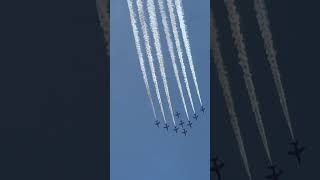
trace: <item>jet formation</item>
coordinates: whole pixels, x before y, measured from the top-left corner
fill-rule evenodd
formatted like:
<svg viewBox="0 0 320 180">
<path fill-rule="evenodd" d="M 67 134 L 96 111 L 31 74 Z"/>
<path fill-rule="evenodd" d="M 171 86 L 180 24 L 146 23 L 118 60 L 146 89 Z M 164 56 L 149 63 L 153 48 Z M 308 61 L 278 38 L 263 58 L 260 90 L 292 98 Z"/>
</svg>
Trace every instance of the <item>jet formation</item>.
<svg viewBox="0 0 320 180">
<path fill-rule="evenodd" d="M 183 118 L 180 112 L 175 112 L 174 116 L 178 119 L 179 119 L 179 123 L 178 123 L 172 127 L 172 129 L 177 135 L 180 131 L 184 136 L 188 136 L 186 135 L 190 134 L 190 130 L 195 122 L 191 120 L 183 120 Z M 196 112 L 193 116 L 193 120 L 197 120 L 200 119 L 200 115 L 204 114 L 206 109 L 204 106 L 201 106 L 200 110 L 201 114 L 198 115 Z M 170 129 L 171 129 L 169 124 L 168 123 L 164 123 L 163 127 L 168 133 Z M 159 120 L 156 120 L 154 123 L 155 126 L 159 128 L 161 123 Z"/>
</svg>

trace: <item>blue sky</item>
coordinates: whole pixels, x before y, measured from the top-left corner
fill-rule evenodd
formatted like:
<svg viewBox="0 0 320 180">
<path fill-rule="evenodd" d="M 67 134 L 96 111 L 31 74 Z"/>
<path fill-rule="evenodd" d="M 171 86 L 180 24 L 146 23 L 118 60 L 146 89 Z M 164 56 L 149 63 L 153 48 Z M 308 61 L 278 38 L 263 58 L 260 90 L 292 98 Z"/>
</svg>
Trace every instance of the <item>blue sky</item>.
<svg viewBox="0 0 320 180">
<path fill-rule="evenodd" d="M 111 115 L 110 150 L 111 180 L 118 180 L 136 179 L 145 180 L 161 180 L 165 179 L 184 180 L 190 180 L 199 179 L 204 180 L 210 178 L 209 168 L 210 164 L 210 126 L 209 119 L 210 115 L 208 110 L 201 118 L 198 122 L 194 122 L 194 125 L 189 134 L 185 137 L 180 134 L 176 135 L 170 128 L 168 133 L 162 128 L 158 128 L 154 126 L 154 119 L 151 107 L 146 92 L 140 68 L 130 21 L 129 13 L 126 0 L 111 0 L 111 41 L 110 45 L 111 67 L 110 79 L 111 83 L 110 88 L 111 92 Z M 209 39 L 209 0 L 196 3 L 193 1 L 183 1 L 186 22 L 188 29 L 192 53 L 203 103 L 209 108 L 210 67 L 209 60 L 210 55 L 209 48 L 210 44 Z M 167 46 L 162 28 L 161 20 L 159 12 L 157 12 L 161 41 L 170 93 L 174 111 L 180 111 L 184 118 L 182 102 L 181 102 Z M 171 121 L 170 114 L 164 92 L 154 47 L 152 47 L 160 89 L 162 99 L 167 119 L 171 126 Z M 187 68 L 188 77 L 196 110 L 199 110 L 200 104 L 197 98 L 195 89 L 189 68 Z M 151 91 L 156 108 L 159 109 L 155 94 L 148 64 L 146 64 Z M 189 112 L 191 112 L 191 107 L 188 100 L 186 92 L 184 88 L 184 92 Z M 147 61 L 141 32 L 140 35 L 145 61 Z M 188 66 L 186 54 L 184 50 L 184 59 Z M 161 117 L 160 111 L 157 109 L 157 116 Z M 135 1 L 134 2 L 135 12 L 137 13 Z M 160 120 L 163 126 L 163 119 L 158 119 Z M 182 81 L 182 75 L 180 71 L 180 77 Z M 152 38 L 151 42 L 153 46 Z"/>
</svg>

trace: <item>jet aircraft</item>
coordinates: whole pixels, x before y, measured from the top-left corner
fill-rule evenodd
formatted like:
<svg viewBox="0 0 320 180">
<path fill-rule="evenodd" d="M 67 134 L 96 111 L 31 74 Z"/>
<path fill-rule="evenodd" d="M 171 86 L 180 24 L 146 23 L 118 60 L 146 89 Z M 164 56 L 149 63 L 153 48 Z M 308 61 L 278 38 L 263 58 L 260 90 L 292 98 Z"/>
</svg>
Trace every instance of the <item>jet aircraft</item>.
<svg viewBox="0 0 320 180">
<path fill-rule="evenodd" d="M 176 112 L 175 115 L 177 118 L 180 118 L 180 113 L 178 112 Z"/>
<path fill-rule="evenodd" d="M 299 142 L 296 140 L 290 143 L 290 145 L 292 145 L 294 149 L 292 150 L 294 151 L 289 151 L 288 154 L 292 156 L 295 156 L 298 162 L 298 165 L 302 164 L 301 163 L 301 154 L 305 149 L 305 147 L 299 147 Z"/>
<path fill-rule="evenodd" d="M 204 112 L 206 108 L 203 106 L 201 106 L 201 110 L 204 114 Z"/>
<path fill-rule="evenodd" d="M 271 169 L 272 173 L 272 174 L 266 176 L 267 179 L 278 180 L 279 180 L 279 176 L 283 174 L 283 172 L 280 168 L 277 172 L 276 168 L 277 170 L 277 166 L 276 165 L 272 165 L 267 167 L 269 168 L 267 169 Z"/>
<path fill-rule="evenodd" d="M 224 166 L 224 163 L 222 161 L 218 161 L 220 160 L 216 157 L 212 159 L 211 158 L 212 167 L 210 168 L 212 172 L 213 171 L 217 176 L 217 179 L 220 180 L 222 180 L 221 170 Z"/>
<path fill-rule="evenodd" d="M 184 128 L 182 133 L 186 136 L 187 132 L 186 128 L 185 130 Z"/>
<path fill-rule="evenodd" d="M 169 125 L 166 123 L 164 127 L 162 128 L 165 128 L 168 132 Z"/>
<path fill-rule="evenodd" d="M 198 115 L 196 114 L 195 113 L 193 117 L 196 121 L 198 119 Z"/>
<path fill-rule="evenodd" d="M 155 125 L 159 128 L 160 121 L 156 120 L 155 123 Z"/>
<path fill-rule="evenodd" d="M 175 132 L 178 133 L 179 128 L 175 126 L 174 129 Z"/>
<path fill-rule="evenodd" d="M 179 125 L 183 128 L 184 123 L 181 119 Z"/>
</svg>

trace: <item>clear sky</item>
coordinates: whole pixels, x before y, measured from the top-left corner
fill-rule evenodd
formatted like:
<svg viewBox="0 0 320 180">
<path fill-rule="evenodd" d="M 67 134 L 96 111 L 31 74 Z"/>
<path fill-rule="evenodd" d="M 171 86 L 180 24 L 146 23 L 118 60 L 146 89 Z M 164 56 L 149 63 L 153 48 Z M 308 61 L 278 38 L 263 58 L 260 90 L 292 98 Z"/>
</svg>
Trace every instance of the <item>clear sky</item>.
<svg viewBox="0 0 320 180">
<path fill-rule="evenodd" d="M 162 128 L 163 122 L 161 118 L 161 127 L 158 129 L 154 124 L 154 119 L 151 107 L 146 92 L 140 68 L 130 21 L 130 17 L 126 0 L 111 0 L 111 48 L 110 83 L 111 96 L 110 149 L 111 180 L 127 180 L 131 179 L 150 180 L 161 180 L 165 179 L 184 180 L 190 180 L 199 179 L 204 180 L 210 178 L 210 125 L 209 121 L 210 113 L 208 110 L 198 122 L 194 122 L 192 129 L 188 129 L 188 133 L 186 137 L 181 134 L 177 134 L 171 129 L 167 132 Z M 209 111 L 210 106 L 209 102 L 210 96 L 209 92 L 210 82 L 209 61 L 210 53 L 209 48 L 210 44 L 209 39 L 209 15 L 210 11 L 209 6 L 209 0 L 196 3 L 193 1 L 184 1 L 185 20 L 187 24 L 192 52 L 200 90 L 203 102 Z M 175 78 L 164 35 L 159 12 L 157 12 L 160 35 L 170 93 L 174 111 L 180 111 L 184 120 L 185 117 Z M 161 79 L 157 60 L 154 47 L 152 47 L 161 94 L 167 119 L 172 129 L 172 122 Z M 200 111 L 200 105 L 191 76 L 189 67 L 187 66 L 188 77 L 196 110 Z M 155 94 L 148 64 L 145 64 L 147 69 L 149 81 L 154 102 L 156 108 L 159 109 Z M 184 92 L 189 112 L 191 112 L 191 108 L 185 88 Z M 147 61 L 141 32 L 140 35 L 145 61 Z M 184 53 L 185 64 L 188 65 L 185 50 Z M 160 111 L 157 109 L 157 116 L 161 117 Z M 134 0 L 134 7 L 137 15 L 136 5 Z M 181 72 L 179 77 L 183 80 Z M 139 28 L 141 24 L 137 24 Z M 166 12 L 169 17 L 166 7 Z"/>
</svg>

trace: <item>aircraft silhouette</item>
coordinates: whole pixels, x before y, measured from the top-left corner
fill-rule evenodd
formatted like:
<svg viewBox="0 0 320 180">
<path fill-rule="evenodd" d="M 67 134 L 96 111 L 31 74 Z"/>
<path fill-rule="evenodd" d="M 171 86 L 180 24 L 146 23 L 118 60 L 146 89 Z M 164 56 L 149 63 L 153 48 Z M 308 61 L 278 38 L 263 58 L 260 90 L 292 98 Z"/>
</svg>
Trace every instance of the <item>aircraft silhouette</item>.
<svg viewBox="0 0 320 180">
<path fill-rule="evenodd" d="M 178 112 L 176 112 L 175 115 L 177 118 L 180 118 L 180 113 Z"/>
<path fill-rule="evenodd" d="M 175 126 L 174 130 L 177 134 L 179 128 Z"/>
<path fill-rule="evenodd" d="M 269 167 L 267 168 L 272 170 L 272 174 L 266 176 L 267 179 L 278 180 L 280 175 L 284 174 L 282 173 L 284 172 L 280 169 L 279 168 L 278 173 L 276 169 L 277 169 L 277 165 L 276 165 L 267 166 Z"/>
<path fill-rule="evenodd" d="M 169 125 L 166 123 L 164 127 L 162 128 L 165 128 L 168 132 Z"/>
<path fill-rule="evenodd" d="M 203 106 L 201 106 L 201 110 L 204 114 L 204 112 L 206 108 Z"/>
<path fill-rule="evenodd" d="M 193 117 L 196 121 L 198 119 L 198 115 L 196 114 L 195 113 Z"/>
<path fill-rule="evenodd" d="M 155 123 L 155 125 L 159 128 L 160 121 L 156 120 Z"/>
<path fill-rule="evenodd" d="M 289 151 L 288 154 L 292 156 L 295 156 L 298 162 L 299 167 L 301 163 L 301 154 L 305 149 L 305 147 L 299 147 L 299 142 L 296 140 L 294 140 L 294 141 L 290 143 L 291 146 L 292 144 L 294 149 L 293 151 Z"/>
<path fill-rule="evenodd" d="M 211 158 L 212 167 L 209 169 L 212 171 L 217 175 L 217 179 L 220 180 L 222 180 L 221 170 L 224 166 L 224 163 L 222 161 L 218 161 L 220 160 L 216 157 L 212 159 Z"/>
<path fill-rule="evenodd" d="M 191 128 L 192 128 L 192 125 L 191 120 L 190 122 L 189 120 L 187 125 Z"/>
<path fill-rule="evenodd" d="M 186 128 L 185 130 L 184 128 L 182 133 L 186 136 L 187 132 Z"/>
<path fill-rule="evenodd" d="M 184 123 L 181 119 L 179 125 L 183 128 Z"/>
</svg>

